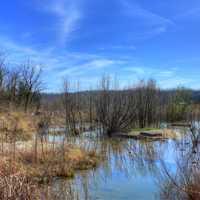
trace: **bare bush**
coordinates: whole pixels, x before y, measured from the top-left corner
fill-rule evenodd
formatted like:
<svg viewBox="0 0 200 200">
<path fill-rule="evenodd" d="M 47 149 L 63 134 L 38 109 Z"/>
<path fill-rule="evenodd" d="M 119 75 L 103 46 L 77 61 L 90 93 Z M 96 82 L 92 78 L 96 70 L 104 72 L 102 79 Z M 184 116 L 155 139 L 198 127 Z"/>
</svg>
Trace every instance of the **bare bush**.
<svg viewBox="0 0 200 200">
<path fill-rule="evenodd" d="M 103 128 L 103 132 L 111 136 L 113 132 L 114 133 L 120 131 L 127 130 L 125 129 L 130 128 L 131 123 L 133 122 L 136 116 L 136 112 L 135 111 L 136 106 L 134 97 L 134 93 L 130 90 L 124 91 L 116 91 L 117 88 L 112 89 L 111 86 L 111 81 L 109 77 L 103 77 L 101 81 L 100 90 L 100 91 L 96 99 L 96 114 L 97 120 Z"/>
<path fill-rule="evenodd" d="M 145 81 L 140 81 L 140 83 L 136 86 L 135 91 L 136 100 L 137 104 L 137 115 L 138 123 L 140 128 L 149 127 L 153 125 L 154 127 L 160 120 L 160 107 L 159 90 L 156 85 L 156 83 L 154 80 L 150 80 L 146 83 Z"/>
</svg>

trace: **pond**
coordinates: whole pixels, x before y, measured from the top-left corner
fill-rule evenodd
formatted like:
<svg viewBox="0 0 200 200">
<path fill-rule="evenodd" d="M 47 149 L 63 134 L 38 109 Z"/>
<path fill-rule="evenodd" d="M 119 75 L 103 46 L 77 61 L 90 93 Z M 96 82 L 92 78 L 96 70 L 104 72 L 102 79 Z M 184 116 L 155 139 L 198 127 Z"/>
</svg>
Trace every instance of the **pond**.
<svg viewBox="0 0 200 200">
<path fill-rule="evenodd" d="M 161 194 L 165 180 L 163 173 L 166 168 L 169 169 L 172 174 L 176 172 L 177 164 L 177 147 L 185 141 L 182 139 L 176 140 L 154 141 L 145 141 L 128 139 L 110 138 L 102 138 L 90 137 L 88 133 L 83 136 L 76 138 L 68 138 L 68 143 L 76 144 L 86 149 L 95 149 L 104 159 L 96 169 L 78 172 L 74 179 L 66 180 L 58 179 L 54 181 L 53 190 L 62 199 L 101 200 L 149 200 L 162 199 Z M 49 136 L 49 141 L 55 141 L 57 142 L 62 141 L 63 136 Z M 165 169 L 163 166 L 163 162 L 165 165 Z"/>
</svg>

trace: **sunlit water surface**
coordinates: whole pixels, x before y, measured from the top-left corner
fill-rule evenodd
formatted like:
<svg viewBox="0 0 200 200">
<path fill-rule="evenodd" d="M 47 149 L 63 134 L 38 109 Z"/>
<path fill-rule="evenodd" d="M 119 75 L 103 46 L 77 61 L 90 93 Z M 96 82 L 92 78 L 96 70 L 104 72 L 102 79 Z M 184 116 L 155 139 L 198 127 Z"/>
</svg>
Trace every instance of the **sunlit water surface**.
<svg viewBox="0 0 200 200">
<path fill-rule="evenodd" d="M 53 187 L 56 193 L 60 195 L 61 199 L 79 199 L 84 200 L 89 199 L 94 200 L 98 199 L 107 200 L 150 200 L 161 199 L 160 194 L 160 186 L 163 180 L 162 178 L 163 168 L 162 164 L 163 160 L 167 167 L 172 173 L 176 171 L 176 148 L 178 143 L 183 141 L 166 140 L 164 141 L 138 141 L 130 139 L 122 139 L 116 138 L 108 139 L 89 137 L 90 133 L 78 138 L 73 138 L 67 139 L 68 143 L 76 144 L 86 149 L 94 150 L 95 149 L 104 159 L 96 169 L 78 172 L 74 179 L 66 180 L 56 179 Z M 62 141 L 63 136 L 48 136 L 50 141 L 58 142 Z"/>
</svg>

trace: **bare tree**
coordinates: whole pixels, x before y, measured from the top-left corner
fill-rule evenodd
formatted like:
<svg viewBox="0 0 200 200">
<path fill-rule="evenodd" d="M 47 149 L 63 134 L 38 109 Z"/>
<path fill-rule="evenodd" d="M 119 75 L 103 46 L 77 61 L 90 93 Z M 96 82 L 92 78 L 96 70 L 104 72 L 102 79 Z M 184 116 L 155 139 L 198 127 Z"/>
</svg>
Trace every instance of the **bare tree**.
<svg viewBox="0 0 200 200">
<path fill-rule="evenodd" d="M 160 105 L 159 98 L 158 93 L 159 95 L 159 91 L 157 88 L 156 83 L 155 81 L 150 79 L 147 83 L 144 81 L 140 81 L 140 83 L 136 86 L 135 90 L 137 106 L 137 116 L 140 129 L 141 128 L 145 128 L 143 127 L 155 125 L 159 118 L 158 113 L 158 109 Z"/>
<path fill-rule="evenodd" d="M 191 90 L 189 90 L 185 88 L 176 88 L 171 94 L 168 99 L 167 112 L 167 120 L 171 122 L 182 121 L 182 120 L 186 120 L 189 107 L 192 103 L 192 95 Z"/>
<path fill-rule="evenodd" d="M 117 88 L 112 89 L 111 84 L 110 78 L 104 76 L 101 81 L 100 91 L 98 96 L 96 100 L 96 114 L 97 120 L 103 128 L 103 132 L 107 134 L 110 136 L 114 133 L 120 131 L 127 130 L 125 129 L 129 128 L 136 116 L 135 110 L 136 106 L 134 99 L 134 93 L 132 90 L 122 91 L 117 91 Z M 115 86 L 117 85 L 116 83 Z"/>
<path fill-rule="evenodd" d="M 183 137 L 181 140 L 176 142 L 174 153 L 176 155 L 175 164 L 175 171 L 173 171 L 165 161 L 161 157 L 162 180 L 162 184 L 160 185 L 161 189 L 161 195 L 162 199 L 171 200 L 171 199 L 180 200 L 196 200 L 200 199 L 200 161 L 199 163 L 200 155 L 200 123 L 198 118 L 193 118 L 194 122 L 191 122 L 191 128 L 186 130 L 187 132 L 187 136 Z"/>
<path fill-rule="evenodd" d="M 7 70 L 5 62 L 5 58 L 1 53 L 0 56 L 0 90 L 1 100 L 4 95 L 5 85 L 5 81 L 7 73 Z"/>
<path fill-rule="evenodd" d="M 8 74 L 7 80 L 6 87 L 8 98 L 9 104 L 12 105 L 17 103 L 19 85 L 20 79 L 20 72 L 18 68 L 16 68 L 11 70 L 10 70 Z"/>
<path fill-rule="evenodd" d="M 38 103 L 39 99 L 39 96 L 42 89 L 41 72 L 42 72 L 40 67 L 33 65 L 29 62 L 27 62 L 27 63 L 21 66 L 22 70 L 21 75 L 21 80 L 19 84 L 19 92 L 24 102 L 24 110 L 27 111 L 29 105 L 31 105 L 34 101 L 35 99 Z"/>
</svg>

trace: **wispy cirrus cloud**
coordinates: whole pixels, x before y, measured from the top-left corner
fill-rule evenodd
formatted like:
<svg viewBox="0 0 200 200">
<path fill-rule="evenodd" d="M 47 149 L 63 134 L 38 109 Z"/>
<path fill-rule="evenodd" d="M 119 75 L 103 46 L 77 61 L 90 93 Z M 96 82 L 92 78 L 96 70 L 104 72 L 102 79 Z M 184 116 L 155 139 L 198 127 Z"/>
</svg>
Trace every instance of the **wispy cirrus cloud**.
<svg viewBox="0 0 200 200">
<path fill-rule="evenodd" d="M 100 69 L 111 66 L 115 64 L 119 64 L 121 61 L 111 59 L 101 58 L 99 59 L 95 59 L 88 62 L 80 66 L 80 67 L 84 68 L 95 69 Z"/>
<path fill-rule="evenodd" d="M 144 32 L 142 37 L 149 37 L 163 33 L 167 31 L 169 27 L 174 26 L 175 24 L 171 19 L 164 17 L 156 13 L 146 9 L 141 6 L 137 3 L 129 0 L 121 0 L 122 7 L 123 11 L 124 14 L 132 18 L 140 20 L 140 23 L 143 24 L 146 29 L 146 31 Z"/>
<path fill-rule="evenodd" d="M 115 51 L 120 50 L 118 51 L 123 50 L 129 50 L 133 51 L 137 49 L 135 45 L 112 45 L 108 46 L 104 45 L 104 47 L 100 47 L 99 49 L 103 51 L 106 50 L 117 50 Z"/>
<path fill-rule="evenodd" d="M 180 74 L 180 70 L 179 68 L 171 67 L 167 67 L 167 69 L 158 68 L 152 67 L 143 67 L 145 66 L 139 67 L 136 66 L 136 67 L 132 66 L 134 67 L 129 67 L 125 68 L 126 70 L 130 72 L 129 75 L 130 77 L 130 73 L 133 73 L 134 77 L 135 75 L 137 79 L 136 81 L 142 79 L 147 79 L 152 78 L 156 80 L 160 87 L 165 89 L 172 88 L 180 86 L 185 86 L 185 85 L 189 86 L 193 85 L 194 80 L 190 78 L 187 75 L 183 76 L 178 74 Z"/>
<path fill-rule="evenodd" d="M 154 25 L 158 24 L 167 25 L 173 25 L 174 23 L 173 21 L 167 18 L 155 13 L 144 8 L 139 5 L 139 4 L 131 2 L 130 0 L 121 0 L 121 2 L 124 8 L 124 13 L 128 15 L 133 17 L 136 16 L 142 18 L 146 21 L 146 23 Z"/>
<path fill-rule="evenodd" d="M 131 72 L 138 76 L 149 77 L 157 77 L 162 78 L 169 77 L 173 77 L 176 73 L 178 69 L 173 67 L 171 68 L 166 69 L 162 69 L 154 67 L 136 66 L 130 66 L 125 68 L 126 71 Z"/>
<path fill-rule="evenodd" d="M 165 79 L 159 79 L 158 82 L 161 87 L 167 89 L 177 87 L 181 87 L 186 85 L 189 86 L 192 82 L 193 84 L 193 80 L 189 78 L 185 78 L 177 76 L 172 76 L 174 77 L 170 77 Z"/>
<path fill-rule="evenodd" d="M 58 51 L 58 49 L 52 48 L 35 49 L 35 48 L 17 43 L 5 37 L 0 36 L 0 48 L 3 49 L 7 56 L 10 66 L 17 65 L 26 62 L 29 58 L 36 66 L 40 65 L 43 69 L 43 73 L 44 79 L 48 82 L 48 86 L 47 91 L 55 90 L 61 86 L 61 83 L 64 77 L 69 76 L 75 79 L 84 79 L 85 84 L 87 82 L 91 84 L 91 78 L 84 78 L 89 76 L 89 74 L 98 74 L 98 71 L 101 75 L 104 70 L 114 66 L 118 66 L 124 62 L 119 59 L 116 60 L 105 56 L 100 56 L 100 55 L 75 52 Z"/>
<path fill-rule="evenodd" d="M 129 72 L 131 72 L 138 75 L 144 75 L 146 70 L 142 67 L 126 67 L 125 70 Z"/>
<path fill-rule="evenodd" d="M 198 84 L 186 74 L 181 75 L 181 69 L 176 67 L 169 67 L 161 68 L 148 66 L 132 65 L 133 61 L 131 58 L 123 59 L 122 58 L 116 59 L 106 56 L 102 56 L 94 54 L 90 54 L 77 52 L 68 52 L 62 51 L 58 52 L 57 49 L 50 48 L 38 49 L 22 45 L 12 41 L 7 38 L 0 36 L 0 48 L 5 50 L 6 54 L 8 51 L 8 60 L 10 65 L 14 65 L 22 63 L 30 59 L 34 63 L 36 67 L 39 65 L 43 67 L 43 77 L 47 84 L 48 82 L 48 87 L 46 87 L 46 91 L 58 91 L 58 89 L 62 87 L 62 82 L 64 77 L 71 77 L 72 80 L 78 80 L 82 83 L 83 81 L 83 89 L 88 89 L 95 81 L 95 84 L 104 72 L 108 74 L 113 74 L 113 69 L 122 81 L 122 87 L 130 83 L 136 82 L 140 79 L 144 79 L 153 78 L 157 80 L 159 85 L 163 88 L 170 88 L 183 85 L 193 86 L 195 83 L 198 87 Z"/>
<path fill-rule="evenodd" d="M 82 17 L 81 5 L 79 0 L 45 0 L 41 2 L 40 3 L 40 10 L 47 12 L 55 16 L 57 22 L 54 25 L 54 29 L 57 31 L 59 43 L 63 45 L 70 41 L 71 40 L 73 36 L 75 31 L 79 28 L 79 23 Z"/>
<path fill-rule="evenodd" d="M 191 19 L 195 19 L 193 18 L 197 19 L 198 18 L 199 20 L 200 16 L 200 5 L 197 7 L 195 7 L 188 9 L 181 13 L 176 15 L 175 18 L 178 19 L 189 19 L 187 18 Z"/>
</svg>

